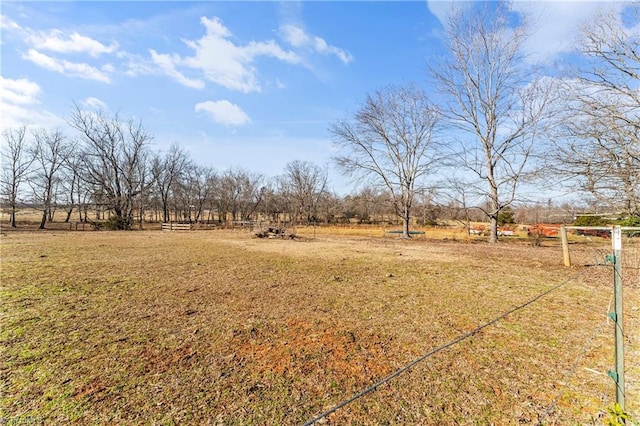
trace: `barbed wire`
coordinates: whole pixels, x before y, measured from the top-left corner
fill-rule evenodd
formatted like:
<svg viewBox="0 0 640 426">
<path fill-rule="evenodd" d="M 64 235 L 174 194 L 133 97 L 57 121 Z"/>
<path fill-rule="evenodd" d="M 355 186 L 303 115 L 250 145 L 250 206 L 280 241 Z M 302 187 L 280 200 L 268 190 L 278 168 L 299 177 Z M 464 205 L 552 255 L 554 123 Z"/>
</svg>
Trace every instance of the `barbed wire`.
<svg viewBox="0 0 640 426">
<path fill-rule="evenodd" d="M 350 398 L 341 402 L 330 409 L 318 415 L 305 423 L 304 426 L 309 426 L 326 417 L 349 404 L 374 391 L 394 378 L 409 370 L 417 364 L 434 355 L 437 353 L 473 336 L 482 330 L 496 323 L 511 314 L 526 307 L 542 298 L 552 292 L 564 286 L 583 275 L 589 268 L 584 269 L 572 275 L 560 283 L 543 292 L 523 303 L 514 307 L 489 321 L 464 334 L 453 340 L 434 349 L 415 359 L 395 372 L 385 377 L 362 391 L 357 393 Z"/>
</svg>

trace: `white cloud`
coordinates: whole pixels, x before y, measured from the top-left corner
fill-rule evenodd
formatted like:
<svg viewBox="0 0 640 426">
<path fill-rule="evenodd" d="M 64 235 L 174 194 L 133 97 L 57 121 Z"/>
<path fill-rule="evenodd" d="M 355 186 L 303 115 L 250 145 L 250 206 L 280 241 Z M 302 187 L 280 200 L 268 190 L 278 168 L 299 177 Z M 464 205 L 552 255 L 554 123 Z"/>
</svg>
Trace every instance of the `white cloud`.
<svg viewBox="0 0 640 426">
<path fill-rule="evenodd" d="M 250 119 L 242 109 L 236 105 L 226 100 L 222 100 L 218 101 L 208 101 L 199 103 L 195 105 L 195 112 L 205 112 L 212 118 L 214 122 L 227 126 L 238 127 L 250 123 Z"/>
<path fill-rule="evenodd" d="M 36 109 L 36 105 L 40 104 L 38 97 L 41 91 L 40 86 L 36 83 L 26 79 L 11 79 L 0 76 L 0 116 L 3 118 L 0 121 L 0 132 L 10 128 L 15 128 L 25 124 L 48 128 L 62 127 L 64 124 L 64 120 L 52 113 Z"/>
<path fill-rule="evenodd" d="M 528 17 L 531 21 L 531 35 L 527 39 L 524 46 L 524 52 L 527 56 L 527 60 L 532 63 L 544 63 L 554 59 L 560 54 L 576 51 L 577 43 L 583 25 L 594 18 L 596 13 L 604 9 L 612 9 L 621 10 L 625 2 L 608 2 L 575 0 L 555 1 L 520 1 L 516 0 L 509 3 L 511 10 Z M 428 9 L 440 22 L 445 27 L 452 11 L 475 6 L 473 2 L 455 1 L 427 0 Z"/>
<path fill-rule="evenodd" d="M 532 18 L 532 34 L 526 41 L 524 48 L 530 62 L 535 63 L 543 63 L 555 59 L 559 54 L 572 52 L 576 50 L 578 40 L 583 26 L 594 18 L 600 10 L 614 8 L 621 8 L 621 4 L 612 3 L 563 1 L 553 2 L 511 2 L 512 9 Z"/>
<path fill-rule="evenodd" d="M 30 34 L 27 38 L 26 42 L 33 47 L 40 50 L 46 50 L 59 53 L 87 53 L 92 56 L 96 57 L 102 54 L 114 53 L 118 48 L 118 44 L 114 42 L 107 46 L 100 42 L 89 37 L 83 36 L 76 32 L 71 33 L 68 37 L 65 37 L 62 31 L 55 29 L 47 33 L 40 32 Z"/>
<path fill-rule="evenodd" d="M 17 80 L 6 78 L 0 76 L 0 99 L 3 103 L 6 102 L 13 104 L 25 105 L 37 103 L 37 96 L 41 89 L 37 83 L 24 79 L 17 79 Z"/>
<path fill-rule="evenodd" d="M 82 105 L 88 108 L 100 110 L 107 110 L 108 108 L 106 104 L 101 100 L 95 97 L 87 97 L 82 101 Z"/>
<path fill-rule="evenodd" d="M 467 8 L 473 7 L 474 2 L 466 1 L 460 1 L 452 0 L 448 1 L 438 0 L 427 0 L 427 6 L 431 14 L 435 16 L 442 25 L 445 26 L 448 24 L 450 16 L 452 13 L 463 10 Z"/>
<path fill-rule="evenodd" d="M 194 51 L 194 56 L 182 57 L 176 55 L 160 54 L 154 51 L 151 53 L 153 62 L 166 74 L 171 76 L 181 83 L 190 87 L 201 87 L 202 83 L 198 80 L 188 79 L 182 73 L 178 71 L 179 67 L 185 67 L 202 72 L 205 79 L 228 89 L 246 93 L 260 91 L 262 87 L 258 78 L 258 71 L 254 64 L 255 60 L 261 56 L 274 58 L 287 63 L 298 64 L 303 60 L 294 52 L 285 50 L 272 40 L 266 41 L 253 41 L 244 46 L 236 44 L 231 40 L 232 34 L 217 17 L 210 19 L 202 16 L 201 23 L 206 28 L 206 34 L 198 40 L 184 40 L 185 44 Z"/>
<path fill-rule="evenodd" d="M 150 75 L 159 73 L 160 69 L 155 63 L 148 61 L 146 57 L 122 51 L 118 51 L 116 55 L 121 61 L 121 64 L 124 70 L 124 74 L 131 77 L 142 75 Z"/>
<path fill-rule="evenodd" d="M 354 59 L 351 54 L 343 49 L 330 45 L 323 38 L 308 34 L 301 27 L 290 24 L 280 26 L 280 33 L 282 38 L 293 47 L 300 48 L 308 48 L 318 53 L 328 55 L 333 55 L 337 57 L 346 65 Z"/>
<path fill-rule="evenodd" d="M 109 76 L 92 66 L 86 63 L 77 63 L 58 59 L 41 53 L 33 49 L 29 49 L 27 53 L 22 58 L 28 60 L 42 67 L 52 71 L 58 72 L 67 76 L 99 81 L 106 83 L 110 83 L 110 79 Z"/>
<path fill-rule="evenodd" d="M 6 30 L 19 31 L 23 29 L 16 22 L 12 21 L 11 21 L 6 17 L 2 15 L 0 15 L 0 28 Z"/>
<path fill-rule="evenodd" d="M 284 25 L 280 27 L 281 36 L 284 40 L 290 44 L 295 47 L 302 47 L 311 44 L 311 39 L 305 32 L 302 28 L 294 25 Z"/>
<path fill-rule="evenodd" d="M 172 77 L 185 86 L 197 89 L 202 89 L 205 85 L 203 81 L 199 80 L 189 79 L 176 69 L 175 64 L 180 62 L 180 58 L 175 55 L 172 56 L 167 54 L 159 54 L 154 50 L 150 50 L 152 60 L 160 69 L 164 73 Z"/>
</svg>

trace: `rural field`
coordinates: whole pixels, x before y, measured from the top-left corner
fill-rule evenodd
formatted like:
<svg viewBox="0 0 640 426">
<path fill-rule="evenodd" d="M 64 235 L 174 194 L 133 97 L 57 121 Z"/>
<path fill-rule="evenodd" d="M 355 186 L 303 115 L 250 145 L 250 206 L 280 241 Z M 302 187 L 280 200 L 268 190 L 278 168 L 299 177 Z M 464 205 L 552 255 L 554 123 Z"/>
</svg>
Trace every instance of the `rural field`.
<svg viewBox="0 0 640 426">
<path fill-rule="evenodd" d="M 296 240 L 256 239 L 250 232 L 226 230 L 179 232 L 143 231 L 121 232 L 3 231 L 0 239 L 1 257 L 0 367 L 2 373 L 1 424 L 177 424 L 284 425 L 303 424 L 424 355 L 448 344 L 400 375 L 322 419 L 317 424 L 604 424 L 615 398 L 614 382 L 606 375 L 614 367 L 613 324 L 606 316 L 612 309 L 612 268 L 597 265 L 610 250 L 610 241 L 575 242 L 570 246 L 574 267 L 563 267 L 560 244 L 552 239 L 535 248 L 522 239 L 495 245 L 463 238 L 451 232 L 406 240 L 384 236 L 384 232 L 298 228 Z M 640 419 L 640 265 L 636 250 L 625 272 L 626 409 L 636 420 Z M 485 324 L 468 338 L 454 341 Z"/>
</svg>

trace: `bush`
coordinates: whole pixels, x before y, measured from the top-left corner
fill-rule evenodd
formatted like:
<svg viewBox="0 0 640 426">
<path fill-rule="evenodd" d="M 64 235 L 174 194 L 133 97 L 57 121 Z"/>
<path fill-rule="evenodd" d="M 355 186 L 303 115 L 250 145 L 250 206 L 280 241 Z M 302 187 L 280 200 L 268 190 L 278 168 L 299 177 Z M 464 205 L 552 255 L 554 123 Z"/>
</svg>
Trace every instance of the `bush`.
<svg viewBox="0 0 640 426">
<path fill-rule="evenodd" d="M 111 216 L 105 223 L 105 227 L 110 230 L 130 230 L 132 222 L 131 218 L 120 216 Z"/>
<path fill-rule="evenodd" d="M 594 216 L 591 215 L 587 216 L 578 216 L 572 225 L 577 226 L 605 226 L 610 225 L 610 221 L 607 220 L 599 216 Z"/>
<path fill-rule="evenodd" d="M 509 207 L 504 207 L 506 208 L 502 209 L 498 215 L 498 224 L 499 226 L 503 226 L 507 224 L 511 224 L 515 223 L 514 218 L 514 214 L 513 210 Z"/>
<path fill-rule="evenodd" d="M 640 227 L 640 216 L 630 216 L 622 220 L 618 220 L 616 224 L 624 227 Z M 640 231 L 632 230 L 624 231 L 624 234 L 628 237 L 640 237 Z"/>
<path fill-rule="evenodd" d="M 640 227 L 640 216 L 630 216 L 622 220 L 617 221 L 617 224 L 621 226 L 632 227 Z"/>
</svg>

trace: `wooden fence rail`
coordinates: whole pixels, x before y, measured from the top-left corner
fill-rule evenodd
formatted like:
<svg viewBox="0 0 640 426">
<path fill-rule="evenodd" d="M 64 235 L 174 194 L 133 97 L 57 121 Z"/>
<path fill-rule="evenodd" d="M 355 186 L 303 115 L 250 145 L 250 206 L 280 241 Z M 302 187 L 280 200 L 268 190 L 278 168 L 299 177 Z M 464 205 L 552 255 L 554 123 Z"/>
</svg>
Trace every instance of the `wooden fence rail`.
<svg viewBox="0 0 640 426">
<path fill-rule="evenodd" d="M 162 223 L 162 231 L 189 231 L 193 229 L 192 224 L 188 223 Z"/>
</svg>

